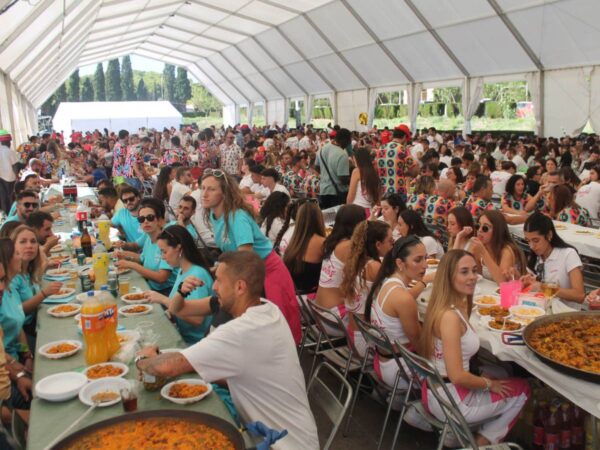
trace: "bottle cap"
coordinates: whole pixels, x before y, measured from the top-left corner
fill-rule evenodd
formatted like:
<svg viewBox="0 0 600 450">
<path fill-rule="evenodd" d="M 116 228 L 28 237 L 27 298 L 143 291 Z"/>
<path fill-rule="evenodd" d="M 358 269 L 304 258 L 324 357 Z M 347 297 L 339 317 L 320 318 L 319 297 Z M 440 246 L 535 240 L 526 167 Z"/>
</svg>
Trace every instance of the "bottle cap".
<svg viewBox="0 0 600 450">
<path fill-rule="evenodd" d="M 102 285 L 100 289 L 102 291 L 107 291 L 109 290 L 109 286 L 107 285 Z"/>
<path fill-rule="evenodd" d="M 88 291 L 87 294 L 88 297 L 90 297 L 94 296 L 94 291 Z"/>
</svg>

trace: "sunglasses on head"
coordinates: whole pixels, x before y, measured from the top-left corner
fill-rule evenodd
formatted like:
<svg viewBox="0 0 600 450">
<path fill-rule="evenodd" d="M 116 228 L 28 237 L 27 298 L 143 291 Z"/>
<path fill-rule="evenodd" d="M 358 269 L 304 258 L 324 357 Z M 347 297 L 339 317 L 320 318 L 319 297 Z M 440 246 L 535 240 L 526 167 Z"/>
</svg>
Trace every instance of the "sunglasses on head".
<svg viewBox="0 0 600 450">
<path fill-rule="evenodd" d="M 134 202 L 136 198 L 136 196 L 131 196 L 133 197 L 122 198 L 122 200 L 125 204 L 126 203 Z"/>
<path fill-rule="evenodd" d="M 146 220 L 149 222 L 153 222 L 156 218 L 157 217 L 153 214 L 150 214 L 146 216 L 138 216 L 137 219 L 140 224 L 143 224 Z"/>
<path fill-rule="evenodd" d="M 35 202 L 23 202 L 22 205 L 26 208 L 37 208 L 39 207 L 39 203 Z"/>
<path fill-rule="evenodd" d="M 203 178 L 207 177 L 208 176 L 213 176 L 216 178 L 224 178 L 226 185 L 229 181 L 228 178 L 226 174 L 223 170 L 217 169 L 212 169 L 208 168 L 204 170 L 203 174 Z"/>
<path fill-rule="evenodd" d="M 489 225 L 485 224 L 484 225 L 476 224 L 475 227 L 476 230 L 480 230 L 485 233 L 489 232 L 491 229 L 491 227 Z"/>
</svg>

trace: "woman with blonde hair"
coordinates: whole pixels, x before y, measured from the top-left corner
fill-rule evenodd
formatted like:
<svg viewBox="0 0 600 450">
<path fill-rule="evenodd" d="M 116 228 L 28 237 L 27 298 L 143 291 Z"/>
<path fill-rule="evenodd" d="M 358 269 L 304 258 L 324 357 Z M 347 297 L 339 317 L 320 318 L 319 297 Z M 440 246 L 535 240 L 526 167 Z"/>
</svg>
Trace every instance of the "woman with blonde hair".
<svg viewBox="0 0 600 450">
<path fill-rule="evenodd" d="M 355 314 L 364 319 L 366 301 L 372 285 L 376 278 L 381 266 L 380 260 L 392 249 L 394 243 L 390 226 L 382 221 L 369 221 L 365 220 L 357 225 L 350 240 L 350 256 L 344 267 L 342 283 L 339 289 L 345 300 L 346 312 Z M 351 315 L 349 315 L 348 326 L 349 334 L 362 357 L 366 349 L 366 344 Z"/>
<path fill-rule="evenodd" d="M 464 250 L 450 250 L 441 261 L 435 276 L 432 293 L 427 308 L 419 344 L 419 352 L 431 361 L 445 380 L 448 390 L 468 423 L 484 422 L 479 428 L 476 438 L 478 444 L 483 446 L 500 442 L 514 424 L 530 393 L 530 389 L 526 380 L 514 378 L 495 379 L 484 372 L 481 376 L 471 373 L 469 369 L 471 358 L 475 356 L 480 346 L 479 337 L 470 324 L 469 319 L 473 305 L 472 300 L 476 285 L 478 273 L 478 266 L 472 254 Z M 443 411 L 432 393 L 427 391 L 427 387 L 425 383 L 423 394 L 425 407 L 440 420 L 445 420 Z"/>
</svg>

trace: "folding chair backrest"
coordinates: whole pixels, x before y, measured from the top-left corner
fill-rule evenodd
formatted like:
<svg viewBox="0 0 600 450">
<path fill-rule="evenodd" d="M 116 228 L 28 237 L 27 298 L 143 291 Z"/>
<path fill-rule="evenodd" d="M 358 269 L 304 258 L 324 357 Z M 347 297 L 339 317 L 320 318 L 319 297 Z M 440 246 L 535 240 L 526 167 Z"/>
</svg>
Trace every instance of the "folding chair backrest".
<svg viewBox="0 0 600 450">
<path fill-rule="evenodd" d="M 300 311 L 302 318 L 306 325 L 310 325 L 315 324 L 315 320 L 311 311 L 308 306 L 309 300 L 304 295 L 298 294 L 297 295 L 298 302 L 300 306 Z"/>
<path fill-rule="evenodd" d="M 341 336 L 346 338 L 347 343 L 352 355 L 359 355 L 359 354 L 354 346 L 353 341 L 350 337 L 347 329 L 341 318 L 329 310 L 318 305 L 312 301 L 308 301 L 307 303 L 310 310 L 322 335 L 332 348 L 335 348 L 333 341 Z M 331 329 L 336 330 L 339 334 L 335 336 L 331 334 Z"/>
<path fill-rule="evenodd" d="M 328 449 L 332 442 L 351 402 L 353 391 L 351 384 L 347 381 L 341 373 L 328 363 L 324 362 L 319 365 L 315 371 L 309 382 L 307 390 L 309 399 L 312 405 L 317 405 L 327 416 L 333 424 L 330 434 L 326 443 L 322 448 L 324 450 Z M 340 397 L 330 389 L 328 385 L 322 380 L 324 375 L 328 378 L 334 377 L 344 389 L 346 393 L 345 398 Z M 327 372 L 319 377 L 321 371 Z"/>
<path fill-rule="evenodd" d="M 588 258 L 583 257 L 583 272 L 584 284 L 587 288 L 594 289 L 600 288 L 600 261 L 596 260 L 592 260 Z"/>
<path fill-rule="evenodd" d="M 410 351 L 404 347 L 400 347 L 400 351 L 405 362 L 412 371 L 426 380 L 429 391 L 434 395 L 444 414 L 450 427 L 463 446 L 470 446 L 476 450 L 478 446 L 468 424 L 451 395 L 443 379 L 437 370 L 430 361 Z"/>
</svg>

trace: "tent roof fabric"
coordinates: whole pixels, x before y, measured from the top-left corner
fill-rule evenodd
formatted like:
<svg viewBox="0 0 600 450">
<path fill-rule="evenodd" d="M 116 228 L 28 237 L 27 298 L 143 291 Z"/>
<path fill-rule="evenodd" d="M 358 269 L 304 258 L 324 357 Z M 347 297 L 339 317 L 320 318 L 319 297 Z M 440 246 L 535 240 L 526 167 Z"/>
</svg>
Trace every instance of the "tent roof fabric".
<svg viewBox="0 0 600 450">
<path fill-rule="evenodd" d="M 178 117 L 182 117 L 181 113 L 168 101 L 151 101 L 147 102 L 139 101 L 133 101 L 129 102 L 61 102 L 59 106 L 56 114 L 69 117 L 76 117 L 81 120 L 90 119 L 116 119 L 136 117 L 153 118 Z"/>
<path fill-rule="evenodd" d="M 0 67 L 35 106 L 40 106 L 76 68 L 129 54 L 136 54 L 185 67 L 225 104 L 244 104 L 260 101 L 373 87 L 396 86 L 412 82 L 436 82 L 470 76 L 491 76 L 599 64 L 600 60 L 600 26 L 600 2 L 585 0 L 298 0 L 139 0 L 40 0 L 34 5 L 24 1 L 0 0 L 0 8 L 15 2 L 0 18 Z"/>
</svg>

